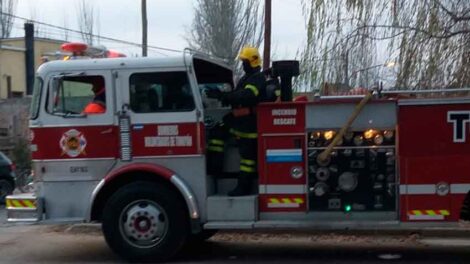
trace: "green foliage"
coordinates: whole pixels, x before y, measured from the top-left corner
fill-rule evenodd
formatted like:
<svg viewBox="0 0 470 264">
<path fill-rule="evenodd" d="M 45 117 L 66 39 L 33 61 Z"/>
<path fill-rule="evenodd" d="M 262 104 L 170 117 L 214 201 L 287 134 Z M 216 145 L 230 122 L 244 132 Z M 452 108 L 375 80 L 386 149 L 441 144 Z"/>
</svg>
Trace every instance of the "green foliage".
<svg viewBox="0 0 470 264">
<path fill-rule="evenodd" d="M 31 167 L 31 159 L 30 144 L 28 140 L 22 138 L 17 141 L 17 142 L 12 152 L 13 160 L 16 164 L 18 170 L 23 170 L 32 168 Z"/>
<path fill-rule="evenodd" d="M 379 69 L 362 71 L 358 74 L 353 73 L 359 69 L 368 69 L 372 65 L 393 61 L 398 66 L 394 68 L 395 78 L 394 86 L 398 88 L 417 88 L 470 87 L 470 1 L 458 0 L 303 0 L 302 5 L 307 27 L 307 42 L 302 53 L 302 65 L 303 73 L 300 79 L 302 86 L 317 89 L 324 83 L 344 83 L 353 86 L 368 86 L 378 77 Z"/>
</svg>

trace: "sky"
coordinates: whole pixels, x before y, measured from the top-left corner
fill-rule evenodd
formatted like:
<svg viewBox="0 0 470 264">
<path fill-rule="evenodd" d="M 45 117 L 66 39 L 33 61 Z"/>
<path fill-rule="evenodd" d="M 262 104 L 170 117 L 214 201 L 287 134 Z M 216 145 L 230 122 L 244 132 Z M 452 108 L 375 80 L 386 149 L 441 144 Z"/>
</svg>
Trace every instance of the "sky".
<svg viewBox="0 0 470 264">
<path fill-rule="evenodd" d="M 195 0 L 147 0 L 148 18 L 148 41 L 149 45 L 181 50 L 188 46 L 185 36 L 188 35 L 193 17 Z M 294 59 L 298 52 L 302 48 L 306 38 L 305 23 L 301 8 L 301 0 L 272 0 L 272 52 L 274 59 Z M 141 25 L 140 8 L 141 0 L 89 0 L 95 7 L 95 15 L 99 25 L 94 34 L 138 43 L 141 42 Z M 16 15 L 38 21 L 59 26 L 78 30 L 77 20 L 78 0 L 18 0 Z M 118 50 L 130 56 L 140 54 L 140 49 L 123 44 L 103 41 L 100 43 L 107 47 Z M 62 31 L 38 25 L 38 36 L 59 39 L 64 39 L 65 35 Z M 13 36 L 23 36 L 22 30 L 24 21 L 16 20 Z M 159 56 L 170 53 L 154 50 L 149 50 L 149 56 Z M 80 40 L 77 35 L 70 33 L 68 37 L 72 40 Z"/>
</svg>

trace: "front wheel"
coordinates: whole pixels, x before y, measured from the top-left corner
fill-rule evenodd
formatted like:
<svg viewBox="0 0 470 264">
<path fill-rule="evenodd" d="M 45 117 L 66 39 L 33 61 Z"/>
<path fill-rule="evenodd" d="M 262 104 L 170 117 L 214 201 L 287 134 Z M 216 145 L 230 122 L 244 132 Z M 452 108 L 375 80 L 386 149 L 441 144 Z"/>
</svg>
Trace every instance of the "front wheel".
<svg viewBox="0 0 470 264">
<path fill-rule="evenodd" d="M 184 244 L 188 235 L 189 226 L 188 215 L 184 205 L 175 192 L 169 189 L 169 187 L 160 184 L 145 182 L 136 182 L 125 186 L 120 189 L 109 199 L 104 208 L 102 229 L 106 240 L 111 249 L 117 254 L 131 261 L 163 261 L 167 260 L 176 254 Z"/>
</svg>

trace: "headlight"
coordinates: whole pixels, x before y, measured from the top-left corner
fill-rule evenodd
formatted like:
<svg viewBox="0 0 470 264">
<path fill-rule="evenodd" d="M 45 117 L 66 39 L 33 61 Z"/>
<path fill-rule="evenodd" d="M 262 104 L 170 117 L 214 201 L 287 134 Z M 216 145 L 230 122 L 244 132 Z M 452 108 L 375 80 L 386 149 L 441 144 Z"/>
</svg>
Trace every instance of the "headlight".
<svg viewBox="0 0 470 264">
<path fill-rule="evenodd" d="M 384 139 L 382 135 L 380 134 L 376 134 L 374 137 L 374 144 L 377 145 L 381 145 L 383 143 Z"/>
<path fill-rule="evenodd" d="M 358 135 L 354 137 L 354 144 L 357 146 L 359 146 L 363 144 L 363 137 L 360 135 Z"/>
<path fill-rule="evenodd" d="M 335 135 L 335 131 L 331 130 L 327 131 L 325 131 L 324 134 L 324 138 L 327 140 L 332 140 Z"/>
</svg>

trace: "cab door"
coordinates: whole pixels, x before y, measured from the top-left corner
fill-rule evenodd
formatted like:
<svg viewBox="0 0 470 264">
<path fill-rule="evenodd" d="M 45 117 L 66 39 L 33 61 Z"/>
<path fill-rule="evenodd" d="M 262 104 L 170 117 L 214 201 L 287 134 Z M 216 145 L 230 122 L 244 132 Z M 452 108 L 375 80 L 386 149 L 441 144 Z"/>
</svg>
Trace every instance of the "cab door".
<svg viewBox="0 0 470 264">
<path fill-rule="evenodd" d="M 197 88 L 191 75 L 183 68 L 172 68 L 158 69 L 160 68 L 127 70 L 119 73 L 118 81 L 120 88 L 120 105 L 126 110 L 130 123 L 130 133 L 131 157 L 133 161 L 143 161 L 159 163 L 183 173 L 186 171 L 181 169 L 181 162 L 175 162 L 175 159 L 185 158 L 185 162 L 196 163 L 200 174 L 204 174 L 203 158 L 203 126 L 201 120 L 199 103 L 196 99 Z"/>
</svg>

